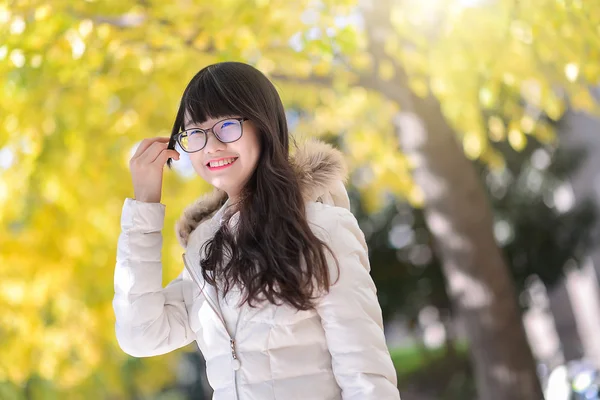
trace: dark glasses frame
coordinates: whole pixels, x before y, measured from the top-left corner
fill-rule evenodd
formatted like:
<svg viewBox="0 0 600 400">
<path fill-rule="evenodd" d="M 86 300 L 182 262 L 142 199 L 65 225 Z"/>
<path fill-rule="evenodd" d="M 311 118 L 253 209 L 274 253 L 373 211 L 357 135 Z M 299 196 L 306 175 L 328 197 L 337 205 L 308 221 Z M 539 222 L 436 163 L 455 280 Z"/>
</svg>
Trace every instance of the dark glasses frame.
<svg viewBox="0 0 600 400">
<path fill-rule="evenodd" d="M 213 133 L 214 137 L 222 143 L 231 143 L 235 142 L 240 139 L 243 135 L 243 122 L 249 119 L 241 116 L 240 118 L 227 118 L 220 120 L 214 124 L 211 128 L 206 129 L 198 128 L 192 128 L 184 130 L 180 132 L 176 135 L 176 140 L 179 145 L 184 152 L 189 153 L 194 153 L 200 151 L 206 147 L 208 140 L 208 133 L 211 132 Z M 215 133 L 214 128 L 219 124 L 225 121 L 229 121 L 230 120 L 237 120 L 240 124 L 240 134 L 238 138 L 234 140 L 229 141 L 225 141 L 220 138 L 218 134 Z M 185 149 L 182 143 L 182 139 L 186 136 L 188 131 L 201 131 L 204 135 L 205 140 L 203 145 L 197 150 L 189 151 Z"/>
</svg>

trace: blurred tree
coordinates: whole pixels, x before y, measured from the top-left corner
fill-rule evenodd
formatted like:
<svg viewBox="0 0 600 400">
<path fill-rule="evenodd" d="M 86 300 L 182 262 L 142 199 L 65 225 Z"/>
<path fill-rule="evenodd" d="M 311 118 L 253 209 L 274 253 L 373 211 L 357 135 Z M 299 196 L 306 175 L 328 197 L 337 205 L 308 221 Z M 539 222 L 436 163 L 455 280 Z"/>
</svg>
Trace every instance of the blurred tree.
<svg viewBox="0 0 600 400">
<path fill-rule="evenodd" d="M 493 240 L 491 212 L 474 170 L 463 154 L 500 169 L 505 161 L 489 142 L 506 137 L 513 148 L 522 149 L 530 136 L 546 142 L 554 139 L 549 125 L 538 118 L 540 111 L 557 120 L 563 110 L 562 101 L 552 85 L 567 89 L 576 107 L 592 107 L 585 85 L 597 81 L 600 72 L 596 28 L 600 8 L 591 2 L 523 1 L 469 1 L 377 2 L 377 9 L 347 0 L 288 2 L 283 0 L 171 2 L 129 1 L 79 2 L 26 1 L 0 2 L 0 70 L 2 94 L 0 98 L 0 235 L 2 246 L 0 257 L 0 306 L 7 311 L 0 316 L 1 341 L 0 394 L 53 389 L 63 398 L 89 395 L 148 397 L 175 378 L 162 367 L 176 361 L 173 355 L 133 362 L 115 347 L 111 302 L 112 263 L 119 229 L 117 222 L 123 197 L 132 195 L 126 163 L 133 145 L 146 136 L 167 135 L 185 82 L 201 67 L 212 62 L 235 59 L 250 62 L 276 80 L 287 105 L 304 110 L 290 118 L 297 136 L 334 132 L 343 136 L 350 166 L 360 170 L 357 181 L 369 212 L 381 206 L 387 191 L 404 195 L 413 205 L 421 204 L 449 285 L 451 300 L 467 320 L 481 398 L 536 398 L 534 366 L 522 332 L 515 297 L 506 266 Z M 176 211 L 208 188 L 197 179 L 192 181 L 184 159 L 175 174 L 166 179 L 164 202 Z M 165 282 L 177 276 L 180 250 L 171 231 L 165 231 Z M 502 109 L 509 122 L 492 115 L 483 119 L 481 110 Z M 404 155 L 400 153 L 392 119 L 398 123 Z M 500 102 L 499 92 L 505 86 L 515 95 Z M 168 212 L 166 226 L 173 226 L 177 212 Z"/>
<path fill-rule="evenodd" d="M 595 206 L 591 201 L 584 201 L 568 209 L 558 209 L 553 200 L 559 188 L 568 183 L 568 178 L 584 160 L 584 151 L 573 152 L 558 148 L 554 149 L 531 139 L 524 151 L 516 152 L 506 143 L 498 148 L 510 167 L 500 173 L 477 161 L 473 163 L 491 201 L 496 241 L 503 250 L 518 294 L 522 294 L 529 279 L 536 275 L 550 288 L 563 278 L 566 264 L 572 259 L 579 265 L 595 241 L 597 234 L 593 228 L 598 218 Z M 430 305 L 451 313 L 451 303 L 446 291 L 440 262 L 435 253 L 432 235 L 428 228 L 421 208 L 415 208 L 401 199 L 392 198 L 378 212 L 368 212 L 356 188 L 350 187 L 354 212 L 367 238 L 374 278 L 376 282 L 383 311 L 386 318 L 399 313 L 415 320 L 422 308 Z"/>
<path fill-rule="evenodd" d="M 597 238 L 593 228 L 597 221 L 596 206 L 590 201 L 584 201 L 569 208 L 555 203 L 554 199 L 585 159 L 584 151 L 573 151 L 546 145 L 531 139 L 524 150 L 517 152 L 505 141 L 493 144 L 506 161 L 507 168 L 500 173 L 477 161 L 473 163 L 491 201 L 494 218 L 494 229 L 496 241 L 502 248 L 518 293 L 521 299 L 531 278 L 536 275 L 550 288 L 564 277 L 565 267 L 572 261 L 579 265 Z M 433 305 L 445 316 L 452 314 L 452 306 L 446 290 L 440 262 L 433 250 L 432 234 L 428 229 L 422 210 L 398 199 L 391 199 L 385 207 L 374 213 L 367 213 L 357 190 L 351 189 L 353 208 L 361 226 L 367 237 L 373 277 L 378 288 L 378 293 L 385 319 L 400 315 L 412 322 L 416 328 L 420 310 Z M 457 369 L 462 360 L 455 354 L 453 326 L 447 326 L 446 346 L 447 354 L 444 360 L 437 359 L 401 384 L 435 394 L 439 398 L 449 391 L 455 375 L 473 371 Z M 469 384 L 453 398 L 462 399 L 472 398 Z M 435 386 L 429 379 L 418 379 L 422 375 L 431 378 L 431 368 L 436 370 Z M 526 308 L 527 301 L 521 301 L 519 305 Z"/>
<path fill-rule="evenodd" d="M 593 107 L 584 78 L 575 85 L 580 65 L 574 61 L 589 55 L 586 50 L 555 51 L 549 56 L 544 36 L 556 26 L 565 31 L 573 27 L 573 20 L 552 18 L 541 20 L 537 17 L 550 11 L 578 15 L 578 22 L 593 27 L 577 4 L 573 10 L 563 10 L 564 6 L 546 2 L 544 7 L 534 2 L 494 2 L 468 10 L 449 13 L 413 2 L 404 2 L 405 9 L 400 9 L 397 2 L 385 2 L 363 7 L 367 53 L 373 55 L 373 68 L 359 75 L 364 85 L 377 91 L 396 103 L 402 110 L 395 118 L 402 147 L 413 164 L 413 176 L 423 195 L 425 220 L 432 234 L 448 285 L 450 298 L 466 325 L 479 396 L 486 399 L 529 399 L 542 397 L 536 374 L 535 364 L 523 330 L 515 292 L 505 260 L 494 240 L 492 215 L 487 198 L 474 170 L 462 154 L 498 165 L 503 163 L 486 136 L 488 124 L 494 141 L 505 134 L 513 148 L 522 149 L 526 143 L 525 133 L 541 132 L 538 136 L 547 140 L 548 124 L 539 117 L 541 112 L 555 119 L 561 116 L 561 100 L 549 86 L 556 84 L 573 90 L 572 97 L 585 97 L 588 107 Z M 494 111 L 500 104 L 511 118 L 508 125 L 496 115 L 485 119 L 481 109 Z M 498 97 L 499 90 L 516 83 L 508 102 Z M 427 8 L 420 21 L 409 9 Z M 554 63 L 565 66 L 565 74 L 547 68 Z M 466 57 L 452 57 L 452 48 Z M 412 36 L 401 34 L 418 31 L 425 33 Z M 462 149 L 455 139 L 462 136 Z M 595 38 L 585 37 L 581 40 L 585 43 Z"/>
</svg>

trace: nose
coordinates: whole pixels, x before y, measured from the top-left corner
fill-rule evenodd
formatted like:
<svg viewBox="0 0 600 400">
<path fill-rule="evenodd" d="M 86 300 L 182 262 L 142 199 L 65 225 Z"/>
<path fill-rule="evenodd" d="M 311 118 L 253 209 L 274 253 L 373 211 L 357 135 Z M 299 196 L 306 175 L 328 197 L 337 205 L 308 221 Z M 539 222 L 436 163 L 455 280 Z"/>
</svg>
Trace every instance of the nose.
<svg viewBox="0 0 600 400">
<path fill-rule="evenodd" d="M 216 138 L 214 132 L 210 131 L 207 134 L 207 142 L 205 148 L 203 149 L 206 154 L 211 154 L 216 153 L 216 152 L 225 150 L 226 144 L 223 143 Z"/>
</svg>

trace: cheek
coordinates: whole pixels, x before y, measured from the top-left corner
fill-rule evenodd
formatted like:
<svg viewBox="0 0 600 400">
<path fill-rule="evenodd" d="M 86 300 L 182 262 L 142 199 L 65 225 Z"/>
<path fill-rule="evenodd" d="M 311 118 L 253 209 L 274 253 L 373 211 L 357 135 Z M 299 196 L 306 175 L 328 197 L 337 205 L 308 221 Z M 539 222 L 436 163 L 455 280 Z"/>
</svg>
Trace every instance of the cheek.
<svg viewBox="0 0 600 400">
<path fill-rule="evenodd" d="M 257 134 L 253 132 L 252 133 L 248 138 L 247 148 L 249 149 L 248 153 L 250 154 L 253 159 L 254 162 L 256 162 L 260 156 L 261 152 L 261 147 L 259 139 Z"/>
<path fill-rule="evenodd" d="M 194 154 L 190 156 L 190 160 L 194 169 L 199 176 L 205 177 L 206 171 L 202 162 L 197 155 L 197 153 L 192 153 Z"/>
</svg>

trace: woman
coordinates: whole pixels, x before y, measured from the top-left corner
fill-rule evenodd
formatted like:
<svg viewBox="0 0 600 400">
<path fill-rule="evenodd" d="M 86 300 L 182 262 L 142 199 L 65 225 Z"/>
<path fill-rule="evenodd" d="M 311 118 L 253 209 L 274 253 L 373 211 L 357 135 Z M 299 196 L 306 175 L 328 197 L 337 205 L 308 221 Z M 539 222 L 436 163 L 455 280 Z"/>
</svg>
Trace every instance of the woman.
<svg viewBox="0 0 600 400">
<path fill-rule="evenodd" d="M 289 137 L 283 105 L 272 83 L 256 69 L 243 63 L 229 62 L 208 66 L 195 75 L 184 92 L 170 138 L 145 139 L 130 161 L 135 199 L 126 199 L 122 212 L 116 269 L 114 305 L 118 343 L 125 352 L 138 358 L 163 354 L 196 341 L 206 360 L 208 379 L 214 391 L 214 399 L 264 400 L 271 399 L 399 399 L 396 375 L 384 338 L 381 311 L 370 274 L 365 238 L 349 208 L 349 200 L 343 184 L 345 174 L 341 154 L 323 143 L 311 142 L 297 149 L 293 157 L 288 154 Z M 161 246 L 165 206 L 160 204 L 163 166 L 180 157 L 174 148 L 176 141 L 189 155 L 195 171 L 216 189 L 187 208 L 176 227 L 179 241 L 185 249 L 182 274 L 162 289 Z"/>
</svg>

